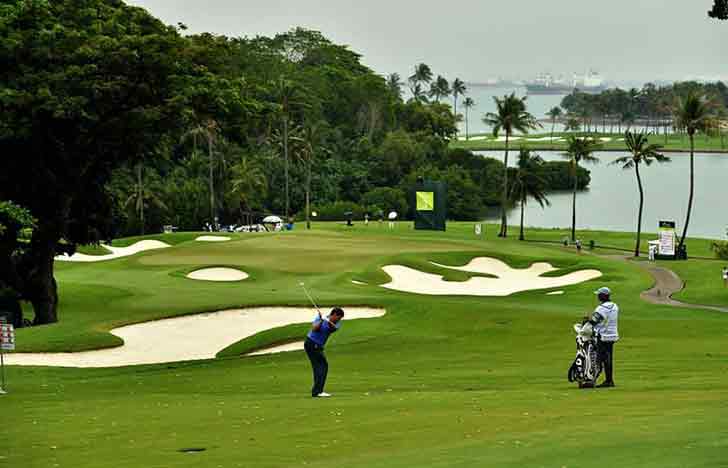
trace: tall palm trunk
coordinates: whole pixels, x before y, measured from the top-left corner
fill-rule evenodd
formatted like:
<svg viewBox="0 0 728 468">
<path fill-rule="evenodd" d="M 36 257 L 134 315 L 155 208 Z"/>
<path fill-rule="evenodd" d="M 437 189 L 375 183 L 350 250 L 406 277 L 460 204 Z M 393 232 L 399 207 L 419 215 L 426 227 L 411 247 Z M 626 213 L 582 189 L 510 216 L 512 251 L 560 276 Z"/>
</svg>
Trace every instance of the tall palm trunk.
<svg viewBox="0 0 728 468">
<path fill-rule="evenodd" d="M 508 194 L 508 163 L 509 149 L 510 131 L 506 131 L 505 151 L 504 160 L 504 184 L 501 205 L 501 225 L 499 235 L 499 237 L 507 237 L 507 218 L 506 209 Z"/>
<path fill-rule="evenodd" d="M 310 213 L 310 194 L 311 190 L 312 168 L 312 161 L 309 159 L 307 167 L 307 173 L 305 201 L 306 205 L 306 225 L 307 229 L 311 230 Z"/>
<path fill-rule="evenodd" d="M 465 118 L 466 130 L 466 141 L 469 141 L 469 109 L 467 106 L 467 102 L 466 104 Z"/>
<path fill-rule="evenodd" d="M 635 257 L 640 257 L 641 228 L 642 224 L 642 218 L 644 202 L 644 192 L 640 174 L 639 169 L 639 163 L 635 163 L 635 171 L 637 179 L 640 195 L 639 209 L 638 213 L 637 236 L 635 250 Z"/>
<path fill-rule="evenodd" d="M 572 223 L 571 238 L 572 242 L 576 241 L 575 235 L 576 217 L 576 196 L 578 185 L 578 167 L 579 169 L 578 163 L 575 162 L 574 167 L 574 180 L 573 191 L 572 214 Z"/>
<path fill-rule="evenodd" d="M 551 138 L 550 142 L 553 147 L 554 132 L 555 128 L 556 118 L 554 117 L 553 116 L 552 121 Z"/>
<path fill-rule="evenodd" d="M 525 240 L 524 231 L 524 214 L 526 202 L 526 196 L 525 191 L 522 191 L 521 197 L 520 218 L 520 231 L 519 238 L 520 242 Z"/>
<path fill-rule="evenodd" d="M 289 164 L 288 131 L 288 118 L 287 113 L 284 117 L 283 126 L 283 131 L 284 159 L 284 167 L 285 189 L 285 212 L 286 222 L 288 221 L 289 213 Z"/>
<path fill-rule="evenodd" d="M 137 183 L 138 195 L 137 193 L 139 208 L 139 213 L 141 229 L 141 235 L 144 236 L 145 234 L 145 218 L 144 195 L 143 183 L 142 170 L 142 165 L 141 163 L 137 165 Z"/>
<path fill-rule="evenodd" d="M 681 250 L 684 246 L 685 240 L 688 230 L 691 214 L 694 196 L 694 132 L 689 130 L 690 146 L 690 189 L 688 207 L 687 213 L 682 235 L 679 243 L 678 250 Z"/>
<path fill-rule="evenodd" d="M 215 222 L 215 205 L 214 182 L 213 155 L 212 144 L 212 135 L 208 133 L 207 137 L 208 141 L 209 170 L 209 181 L 210 203 L 210 210 L 211 222 L 214 226 Z"/>
</svg>

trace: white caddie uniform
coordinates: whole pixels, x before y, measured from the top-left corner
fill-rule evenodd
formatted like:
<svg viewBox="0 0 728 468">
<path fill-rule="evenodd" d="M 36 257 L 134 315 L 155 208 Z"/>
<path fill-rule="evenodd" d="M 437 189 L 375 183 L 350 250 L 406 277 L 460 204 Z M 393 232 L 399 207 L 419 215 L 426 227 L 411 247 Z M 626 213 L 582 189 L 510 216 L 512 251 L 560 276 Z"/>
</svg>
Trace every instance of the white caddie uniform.
<svg viewBox="0 0 728 468">
<path fill-rule="evenodd" d="M 614 302 L 604 302 L 595 309 L 594 314 L 597 314 L 602 317 L 602 320 L 598 322 L 594 328 L 594 331 L 598 333 L 601 338 L 601 341 L 608 342 L 615 342 L 619 340 L 618 323 L 619 308 Z"/>
</svg>

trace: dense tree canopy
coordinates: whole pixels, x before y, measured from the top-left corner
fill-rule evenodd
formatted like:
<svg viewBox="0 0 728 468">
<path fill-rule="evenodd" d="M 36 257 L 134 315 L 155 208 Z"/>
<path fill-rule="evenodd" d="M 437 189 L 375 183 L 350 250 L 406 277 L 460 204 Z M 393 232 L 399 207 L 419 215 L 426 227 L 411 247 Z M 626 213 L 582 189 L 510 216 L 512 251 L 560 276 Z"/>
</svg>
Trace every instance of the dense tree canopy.
<svg viewBox="0 0 728 468">
<path fill-rule="evenodd" d="M 459 130 L 452 106 L 443 99 L 451 93 L 448 79 L 437 76 L 433 103 L 428 101 L 424 87 L 434 80 L 429 65 L 418 64 L 409 80 L 411 99 L 405 100 L 399 75 L 383 78 L 361 63 L 361 55 L 324 37 L 321 33 L 300 28 L 272 37 L 232 38 L 210 34 L 183 35 L 184 26 L 167 27 L 143 9 L 115 0 L 15 0 L 0 3 L 0 199 L 18 202 L 36 222 L 21 252 L 1 252 L 6 274 L 0 281 L 13 287 L 17 296 L 34 304 L 36 324 L 55 322 L 58 299 L 53 272 L 54 257 L 58 253 L 114 237 L 160 231 L 164 224 L 195 231 L 217 219 L 223 224 L 253 223 L 265 214 L 286 214 L 302 219 L 315 209 L 323 219 L 339 219 L 346 213 L 395 209 L 407 217 L 407 192 L 419 174 L 448 181 L 452 218 L 477 219 L 488 205 L 494 204 L 506 173 L 501 162 L 448 146 Z M 466 91 L 462 83 L 455 79 L 456 99 Z"/>
</svg>

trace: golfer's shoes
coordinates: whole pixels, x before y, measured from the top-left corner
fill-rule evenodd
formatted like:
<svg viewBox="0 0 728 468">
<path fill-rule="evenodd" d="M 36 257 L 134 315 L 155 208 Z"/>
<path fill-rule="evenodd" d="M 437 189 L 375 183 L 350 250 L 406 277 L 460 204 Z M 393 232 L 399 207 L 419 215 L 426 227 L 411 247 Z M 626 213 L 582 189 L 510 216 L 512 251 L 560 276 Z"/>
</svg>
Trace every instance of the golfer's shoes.
<svg viewBox="0 0 728 468">
<path fill-rule="evenodd" d="M 318 398 L 327 398 L 332 396 L 331 394 L 324 392 L 322 392 L 315 396 Z"/>
</svg>

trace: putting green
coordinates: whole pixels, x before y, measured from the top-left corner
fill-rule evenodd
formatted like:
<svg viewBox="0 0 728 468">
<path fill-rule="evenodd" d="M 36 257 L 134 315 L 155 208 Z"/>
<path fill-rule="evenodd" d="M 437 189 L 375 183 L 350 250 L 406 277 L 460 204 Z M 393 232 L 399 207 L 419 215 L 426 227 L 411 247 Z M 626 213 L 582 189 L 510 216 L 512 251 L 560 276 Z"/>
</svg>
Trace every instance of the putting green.
<svg viewBox="0 0 728 468">
<path fill-rule="evenodd" d="M 475 237 L 470 223 L 449 224 L 447 233 L 415 232 L 404 222 L 396 232 L 383 227 L 318 224 L 313 231 L 231 234 L 228 243 L 195 242 L 200 232 L 153 236 L 172 247 L 100 263 L 57 263 L 61 300 L 59 325 L 18 330 L 18 352 L 84 351 L 121 345 L 120 338 L 109 333 L 112 329 L 156 319 L 244 307 L 309 306 L 298 284 L 303 280 L 323 307 L 351 304 L 387 310 L 386 317 L 347 323 L 326 347 L 330 365 L 328 388 L 334 399 L 310 399 L 311 370 L 303 352 L 241 357 L 257 350 L 299 341 L 309 326 L 295 323 L 255 334 L 218 352 L 218 359 L 106 369 L 68 369 L 12 366 L 7 369 L 9 395 L 1 396 L 0 466 L 105 468 L 235 466 L 276 467 L 312 464 L 322 467 L 516 467 L 563 466 L 602 467 L 606 464 L 628 467 L 723 466 L 728 448 L 728 350 L 728 313 L 646 304 L 639 295 L 654 283 L 648 272 L 630 263 L 577 252 L 557 244 L 566 232 L 555 230 L 527 230 L 526 237 L 555 243 L 521 242 L 494 238 L 498 230 L 489 226 L 484 237 Z M 549 296 L 544 290 L 519 292 L 506 297 L 422 296 L 378 287 L 391 280 L 381 267 L 394 264 L 441 276 L 449 282 L 466 282 L 479 274 L 439 266 L 467 264 L 477 257 L 497 258 L 515 269 L 546 261 L 559 270 L 558 275 L 584 270 L 600 270 L 601 278 L 559 288 L 565 294 Z M 615 348 L 617 388 L 601 391 L 580 391 L 565 379 L 574 351 L 572 324 L 595 307 L 593 289 L 607 284 L 621 308 L 620 331 L 623 337 Z M 720 261 L 692 260 L 681 264 L 659 263 L 678 272 L 688 285 L 680 296 L 703 296 L 717 305 L 728 305 L 728 295 L 720 283 Z M 235 284 L 188 280 L 187 273 L 214 264 L 249 272 L 251 278 Z M 627 250 L 633 245 L 630 233 L 583 232 L 579 238 Z M 708 256 L 710 241 L 690 240 L 691 253 Z M 118 247 L 141 240 L 132 239 L 113 244 Z M 205 449 L 181 454 L 185 448 Z"/>
</svg>

